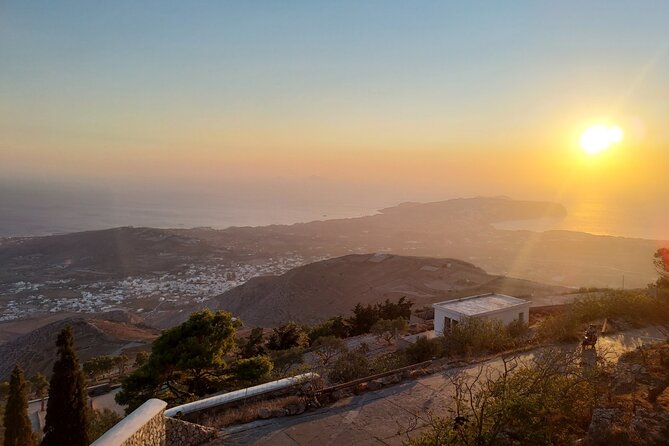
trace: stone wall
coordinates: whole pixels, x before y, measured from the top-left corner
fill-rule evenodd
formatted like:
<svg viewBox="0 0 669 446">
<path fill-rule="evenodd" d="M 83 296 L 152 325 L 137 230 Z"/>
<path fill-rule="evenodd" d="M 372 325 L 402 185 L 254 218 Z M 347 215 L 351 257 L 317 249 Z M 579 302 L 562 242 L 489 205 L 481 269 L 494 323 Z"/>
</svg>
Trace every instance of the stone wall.
<svg viewBox="0 0 669 446">
<path fill-rule="evenodd" d="M 129 438 L 123 442 L 120 446 L 164 446 L 166 443 L 166 426 L 165 419 L 162 410 L 138 430 Z"/>
<path fill-rule="evenodd" d="M 113 427 L 90 446 L 197 446 L 209 441 L 216 436 L 217 430 L 180 420 L 167 417 L 164 414 L 167 403 L 158 399 L 150 399 Z"/>
<path fill-rule="evenodd" d="M 167 403 L 158 399 L 150 399 L 143 404 L 113 427 L 94 442 L 91 446 L 165 446 L 166 440 L 166 424 L 164 414 Z"/>
<path fill-rule="evenodd" d="M 173 418 L 165 417 L 166 425 L 166 446 L 197 446 L 209 441 L 215 437 L 217 433 L 216 429 L 211 428 Z"/>
</svg>

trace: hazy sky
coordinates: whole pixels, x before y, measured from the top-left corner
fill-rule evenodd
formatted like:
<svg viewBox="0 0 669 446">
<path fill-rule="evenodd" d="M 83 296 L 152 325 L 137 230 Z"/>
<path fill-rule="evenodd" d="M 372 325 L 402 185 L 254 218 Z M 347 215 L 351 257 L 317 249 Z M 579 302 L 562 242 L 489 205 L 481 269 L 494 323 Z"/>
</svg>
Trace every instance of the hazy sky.
<svg viewBox="0 0 669 446">
<path fill-rule="evenodd" d="M 553 197 L 596 190 L 640 196 L 650 191 L 665 194 L 669 187 L 665 173 L 669 160 L 669 1 L 458 1 L 410 2 L 370 1 L 190 2 L 184 1 L 42 2 L 0 1 L 0 174 L 5 178 L 68 179 L 86 183 L 91 181 L 207 184 L 223 179 L 310 176 L 441 190 L 448 196 L 458 193 L 507 194 L 523 198 Z M 585 157 L 576 143 L 582 129 L 601 120 L 618 123 L 625 131 L 624 143 L 597 157 Z"/>
</svg>

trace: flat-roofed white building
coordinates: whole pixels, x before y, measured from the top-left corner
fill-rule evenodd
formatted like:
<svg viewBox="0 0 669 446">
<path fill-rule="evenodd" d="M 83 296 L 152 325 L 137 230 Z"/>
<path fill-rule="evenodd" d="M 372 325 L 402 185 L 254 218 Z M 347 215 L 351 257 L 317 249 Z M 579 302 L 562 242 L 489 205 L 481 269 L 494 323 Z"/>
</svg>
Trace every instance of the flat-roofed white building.
<svg viewBox="0 0 669 446">
<path fill-rule="evenodd" d="M 434 312 L 434 330 L 438 335 L 442 335 L 454 325 L 466 318 L 478 317 L 502 320 L 505 325 L 517 320 L 527 323 L 529 318 L 530 301 L 506 295 L 494 293 L 489 293 L 436 303 L 433 304 Z"/>
</svg>

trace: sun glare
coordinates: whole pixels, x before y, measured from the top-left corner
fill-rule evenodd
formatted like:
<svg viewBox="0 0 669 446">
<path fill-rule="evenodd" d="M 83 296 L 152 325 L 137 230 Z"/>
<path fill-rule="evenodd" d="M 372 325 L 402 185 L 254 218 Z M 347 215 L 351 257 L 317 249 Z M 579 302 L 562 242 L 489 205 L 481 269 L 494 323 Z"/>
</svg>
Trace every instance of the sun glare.
<svg viewBox="0 0 669 446">
<path fill-rule="evenodd" d="M 588 128 L 581 134 L 580 141 L 580 146 L 587 154 L 592 155 L 598 154 L 606 150 L 612 145 L 622 141 L 623 135 L 622 129 L 616 125 L 610 126 L 599 124 Z"/>
</svg>

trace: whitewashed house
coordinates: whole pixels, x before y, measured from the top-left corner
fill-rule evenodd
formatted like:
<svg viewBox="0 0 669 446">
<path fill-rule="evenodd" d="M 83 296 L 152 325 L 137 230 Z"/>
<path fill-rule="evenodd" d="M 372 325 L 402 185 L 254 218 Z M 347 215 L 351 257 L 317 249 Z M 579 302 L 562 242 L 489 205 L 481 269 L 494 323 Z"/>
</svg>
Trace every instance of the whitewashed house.
<svg viewBox="0 0 669 446">
<path fill-rule="evenodd" d="M 501 320 L 504 324 L 508 324 L 515 320 L 520 320 L 527 324 L 529 317 L 530 301 L 502 294 L 490 293 L 441 302 L 433 304 L 434 312 L 434 330 L 437 335 L 442 335 L 465 318 L 476 317 L 495 319 Z"/>
</svg>

